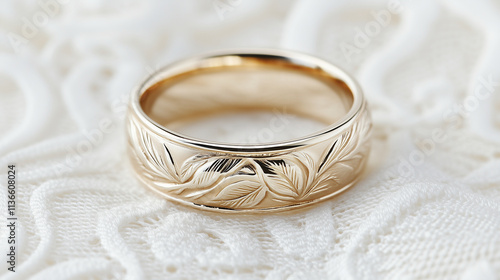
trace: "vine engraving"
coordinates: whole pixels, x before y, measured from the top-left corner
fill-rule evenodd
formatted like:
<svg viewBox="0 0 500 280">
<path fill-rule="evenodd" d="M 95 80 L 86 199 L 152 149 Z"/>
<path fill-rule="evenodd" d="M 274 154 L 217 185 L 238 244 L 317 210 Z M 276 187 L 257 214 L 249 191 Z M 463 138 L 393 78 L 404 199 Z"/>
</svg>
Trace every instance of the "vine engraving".
<svg viewBox="0 0 500 280">
<path fill-rule="evenodd" d="M 278 157 L 257 157 L 253 158 L 217 153 L 196 154 L 183 161 L 175 161 L 171 150 L 179 147 L 144 129 L 132 118 L 129 125 L 133 155 L 141 173 L 154 187 L 169 196 L 207 206 L 234 209 L 250 209 L 282 206 L 303 203 L 329 194 L 353 182 L 363 168 L 369 148 L 368 135 L 371 129 L 370 117 L 365 112 L 351 127 L 336 139 L 332 139 L 326 149 L 316 159 L 305 150 L 294 151 Z"/>
</svg>

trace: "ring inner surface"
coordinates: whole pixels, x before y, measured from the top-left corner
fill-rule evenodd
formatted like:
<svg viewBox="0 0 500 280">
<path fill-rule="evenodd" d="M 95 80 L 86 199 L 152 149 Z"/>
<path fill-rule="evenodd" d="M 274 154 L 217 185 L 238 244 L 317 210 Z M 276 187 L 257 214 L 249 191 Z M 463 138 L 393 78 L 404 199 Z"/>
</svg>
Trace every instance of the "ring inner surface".
<svg viewBox="0 0 500 280">
<path fill-rule="evenodd" d="M 207 67 L 201 67 L 169 77 L 146 89 L 140 98 L 140 104 L 144 112 L 154 121 L 170 130 L 183 135 L 203 140 L 239 144 L 269 143 L 303 137 L 321 130 L 343 118 L 353 105 L 353 95 L 348 86 L 342 81 L 317 68 L 310 68 L 279 59 L 244 58 L 238 57 L 238 64 L 226 65 L 218 59 L 212 58 L 212 63 L 204 63 Z M 226 135 L 221 138 L 213 135 Z"/>
</svg>

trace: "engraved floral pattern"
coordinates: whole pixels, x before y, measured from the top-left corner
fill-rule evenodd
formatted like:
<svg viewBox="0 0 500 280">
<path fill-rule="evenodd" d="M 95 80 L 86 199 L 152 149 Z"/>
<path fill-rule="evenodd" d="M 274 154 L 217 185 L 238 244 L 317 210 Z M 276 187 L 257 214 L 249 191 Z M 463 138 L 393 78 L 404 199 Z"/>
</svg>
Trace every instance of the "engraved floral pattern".
<svg viewBox="0 0 500 280">
<path fill-rule="evenodd" d="M 169 196 L 207 206 L 236 209 L 264 208 L 298 204 L 322 197 L 341 189 L 354 181 L 364 165 L 369 145 L 368 141 L 371 125 L 368 114 L 364 113 L 350 128 L 330 143 L 316 159 L 305 150 L 294 151 L 278 157 L 257 157 L 251 158 L 227 154 L 208 153 L 195 155 L 183 161 L 175 161 L 170 146 L 175 145 L 144 129 L 132 118 L 129 125 L 133 154 L 142 174 L 152 186 Z"/>
</svg>

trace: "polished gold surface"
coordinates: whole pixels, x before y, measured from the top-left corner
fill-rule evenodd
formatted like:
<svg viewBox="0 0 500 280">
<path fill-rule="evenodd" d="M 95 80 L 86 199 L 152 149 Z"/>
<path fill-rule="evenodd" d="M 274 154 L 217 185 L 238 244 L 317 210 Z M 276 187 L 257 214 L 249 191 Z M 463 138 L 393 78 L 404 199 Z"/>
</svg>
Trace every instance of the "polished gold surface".
<svg viewBox="0 0 500 280">
<path fill-rule="evenodd" d="M 300 71 L 282 66 L 271 67 L 267 64 L 264 68 L 248 67 L 235 67 L 229 71 L 225 68 L 213 69 L 185 74 L 182 78 L 172 79 L 167 79 L 153 89 L 146 92 L 141 99 L 141 104 L 144 111 L 154 121 L 171 129 L 175 128 L 176 124 L 188 118 L 227 111 L 262 110 L 280 110 L 318 120 L 328 125 L 333 123 L 345 115 L 352 105 L 352 94 L 343 90 L 341 82 L 331 79 L 320 79 L 306 71 Z"/>
<path fill-rule="evenodd" d="M 348 188 L 358 180 L 366 162 L 370 146 L 369 136 L 371 129 L 370 118 L 359 86 L 344 71 L 319 59 L 294 52 L 271 50 L 255 50 L 251 51 L 214 54 L 197 57 L 170 65 L 152 76 L 132 97 L 128 120 L 129 151 L 133 165 L 138 176 L 146 185 L 169 199 L 189 205 L 219 211 L 257 212 L 295 208 L 326 199 Z M 205 116 L 227 112 L 243 112 L 256 110 L 281 110 L 316 120 L 325 124 L 324 129 L 312 134 L 282 142 L 254 144 L 213 142 L 208 140 L 194 138 L 176 132 L 185 122 Z"/>
</svg>

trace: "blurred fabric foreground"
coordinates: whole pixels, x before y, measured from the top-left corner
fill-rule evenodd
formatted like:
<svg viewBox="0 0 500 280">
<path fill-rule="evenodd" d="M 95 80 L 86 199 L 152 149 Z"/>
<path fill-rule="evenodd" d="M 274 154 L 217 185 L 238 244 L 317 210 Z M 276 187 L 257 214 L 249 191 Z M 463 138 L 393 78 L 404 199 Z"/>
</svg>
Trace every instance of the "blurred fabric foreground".
<svg viewBox="0 0 500 280">
<path fill-rule="evenodd" d="M 498 279 L 500 275 L 500 98 L 500 1 L 486 0 L 265 1 L 261 0 L 149 1 L 66 1 L 3 1 L 0 5 L 0 212 L 5 224 L 7 215 L 7 164 L 17 164 L 17 255 L 16 272 L 7 271 L 8 263 L 0 261 L 2 279 L 362 279 Z M 131 173 L 125 153 L 124 120 L 129 93 L 146 76 L 167 63 L 199 52 L 234 47 L 273 47 L 297 50 L 321 57 L 341 66 L 353 74 L 364 88 L 374 119 L 374 147 L 369 168 L 360 183 L 343 195 L 308 210 L 282 215 L 245 216 L 213 214 L 184 208 L 168 202 L 142 187 Z M 2 229 L 0 239 L 2 254 L 7 251 L 7 232 Z"/>
</svg>

